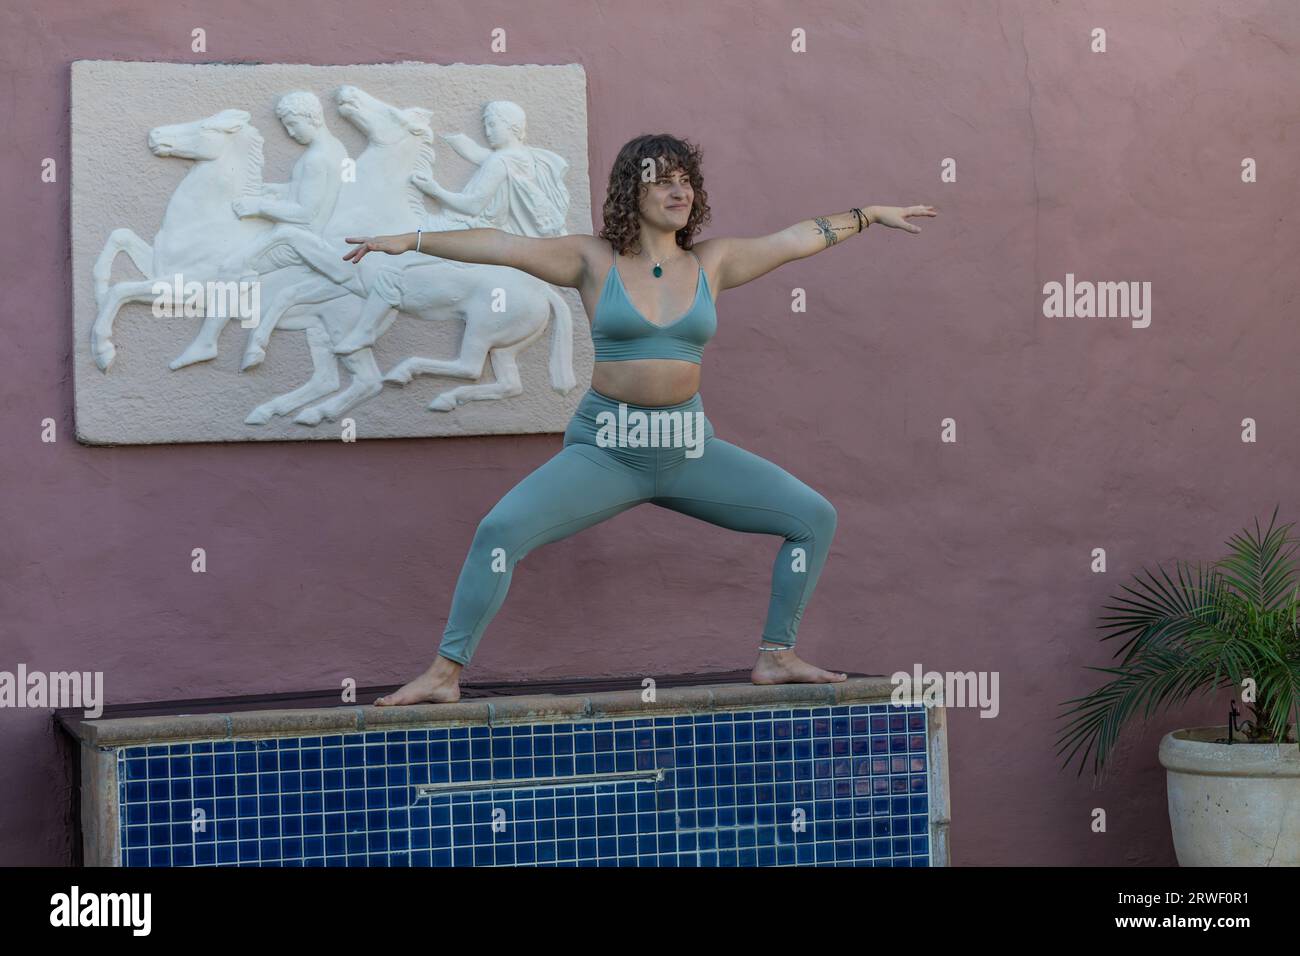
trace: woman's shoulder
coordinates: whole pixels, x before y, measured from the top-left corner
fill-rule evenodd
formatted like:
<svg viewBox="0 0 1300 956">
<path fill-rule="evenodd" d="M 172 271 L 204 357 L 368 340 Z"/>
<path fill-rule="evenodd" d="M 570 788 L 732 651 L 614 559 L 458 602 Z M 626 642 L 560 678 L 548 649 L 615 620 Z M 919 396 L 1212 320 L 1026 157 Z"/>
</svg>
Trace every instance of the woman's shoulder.
<svg viewBox="0 0 1300 956">
<path fill-rule="evenodd" d="M 696 256 L 707 274 L 713 276 L 718 274 L 719 267 L 724 251 L 725 240 L 719 237 L 714 237 L 695 241 L 692 246 L 691 250 Z"/>
</svg>

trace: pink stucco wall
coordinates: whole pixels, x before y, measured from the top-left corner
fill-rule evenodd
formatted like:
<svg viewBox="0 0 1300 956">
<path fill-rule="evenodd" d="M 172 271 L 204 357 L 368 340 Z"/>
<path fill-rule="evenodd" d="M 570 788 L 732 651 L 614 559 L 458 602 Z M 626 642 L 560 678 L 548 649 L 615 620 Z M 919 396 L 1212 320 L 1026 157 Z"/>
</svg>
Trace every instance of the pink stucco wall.
<svg viewBox="0 0 1300 956">
<path fill-rule="evenodd" d="M 935 203 L 942 211 L 917 238 L 881 229 L 719 296 L 720 332 L 706 356 L 703 397 L 718 434 L 776 461 L 828 496 L 841 516 L 835 547 L 802 629 L 801 649 L 813 662 L 861 672 L 986 669 L 1000 672 L 1001 714 L 951 713 L 954 864 L 1146 864 L 1174 862 L 1156 745 L 1163 731 L 1217 719 L 1227 702 L 1207 702 L 1127 735 L 1116 775 L 1099 791 L 1058 766 L 1053 747 L 1060 702 L 1096 685 L 1084 667 L 1111 662 L 1094 629 L 1103 604 L 1142 566 L 1221 557 L 1227 537 L 1281 503 L 1283 519 L 1295 520 L 1294 346 L 1300 8 L 1289 0 L 1210 2 L 659 3 L 335 3 L 96 3 L 50 0 L 0 9 L 4 93 L 0 469 L 0 670 L 104 670 L 109 703 L 402 682 L 431 660 L 461 561 L 479 518 L 516 481 L 559 449 L 560 435 L 340 443 L 83 447 L 73 440 L 67 180 L 40 182 L 43 157 L 68 165 L 69 62 L 78 58 L 192 61 L 582 63 L 588 72 L 593 208 L 619 145 L 641 132 L 666 130 L 702 143 L 714 235 L 766 233 L 815 215 L 873 203 Z M 748 667 L 765 610 L 774 539 L 739 535 L 648 506 L 537 552 L 524 563 L 467 679 L 653 674 Z M 55 864 L 69 860 L 68 779 L 47 711 L 0 710 L 0 863 Z M 1040 288 L 1070 271 L 1080 279 L 1151 281 L 1154 312 L 1146 330 L 1121 320 L 1044 318 Z M 808 314 L 789 313 L 794 286 L 808 289 Z M 188 52 L 193 27 L 207 29 L 208 54 Z M 208 549 L 208 574 L 189 572 L 193 547 Z M 1092 28 L 1107 29 L 1108 53 L 1089 52 Z M 958 443 L 940 443 L 940 420 L 956 418 Z M 506 28 L 509 53 L 490 52 L 492 28 Z M 1259 183 L 1239 181 L 1245 156 L 1258 160 Z M 791 29 L 807 30 L 808 53 L 790 53 Z M 38 440 L 46 416 L 60 424 L 56 445 Z M 943 158 L 957 159 L 958 182 L 939 183 Z M 1108 574 L 1088 570 L 1095 547 L 1107 549 Z M 1258 443 L 1240 441 L 1242 418 L 1259 422 Z M 1108 810 L 1107 833 L 1090 831 L 1092 808 Z"/>
</svg>

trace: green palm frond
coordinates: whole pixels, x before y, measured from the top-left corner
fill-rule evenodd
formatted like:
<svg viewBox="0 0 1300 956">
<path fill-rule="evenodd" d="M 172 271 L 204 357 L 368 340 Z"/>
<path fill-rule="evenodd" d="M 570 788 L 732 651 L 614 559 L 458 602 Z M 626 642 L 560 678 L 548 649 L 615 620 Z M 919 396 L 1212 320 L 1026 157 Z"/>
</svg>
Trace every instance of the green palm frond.
<svg viewBox="0 0 1300 956">
<path fill-rule="evenodd" d="M 1164 581 L 1164 585 L 1144 567 L 1149 583 L 1138 578 L 1135 583 L 1146 590 L 1145 595 L 1123 585 L 1123 590 L 1134 596 L 1134 600 L 1121 597 L 1115 599 L 1120 604 L 1106 605 L 1104 609 L 1123 612 L 1098 618 L 1112 624 L 1098 624 L 1099 628 L 1113 630 L 1103 640 L 1133 634 L 1115 654 L 1125 654 L 1125 663 L 1151 642 L 1166 642 L 1184 637 L 1190 630 L 1195 630 L 1206 616 L 1216 614 L 1221 601 L 1220 597 L 1225 587 L 1224 576 L 1210 568 L 1197 565 L 1194 578 L 1191 568 L 1179 562 L 1176 567 L 1178 578 L 1177 585 L 1163 569 L 1159 569 Z"/>
<path fill-rule="evenodd" d="M 1235 535 L 1229 540 L 1230 556 L 1209 566 L 1175 562 L 1176 580 L 1161 568 L 1159 578 L 1144 568 L 1146 579 L 1135 575 L 1134 587 L 1120 586 L 1130 597 L 1118 596 L 1104 609 L 1117 612 L 1100 618 L 1099 628 L 1110 631 L 1101 639 L 1126 638 L 1113 656 L 1121 659 L 1116 667 L 1089 668 L 1112 677 L 1093 693 L 1064 702 L 1068 723 L 1060 733 L 1058 755 L 1067 751 L 1064 763 L 1080 757 L 1080 775 L 1091 754 L 1093 775 L 1099 779 L 1126 723 L 1140 715 L 1144 722 L 1159 712 L 1229 687 L 1238 692 L 1252 679 L 1256 690 L 1249 738 L 1259 741 L 1290 742 L 1287 733 L 1292 713 L 1300 717 L 1300 594 L 1291 557 L 1297 546 L 1286 536 L 1291 524 L 1275 529 L 1276 507 L 1268 531 Z"/>
<path fill-rule="evenodd" d="M 1185 701 L 1208 684 L 1207 662 L 1175 647 L 1153 646 L 1149 652 L 1123 668 L 1091 667 L 1087 669 L 1114 675 L 1112 679 L 1090 695 L 1067 702 L 1080 704 L 1071 711 L 1077 714 L 1062 734 L 1063 741 L 1056 753 L 1071 749 L 1064 761 L 1068 764 L 1082 746 L 1080 774 L 1089 754 L 1093 753 L 1093 773 L 1099 777 L 1103 774 L 1106 759 L 1112 750 L 1125 724 L 1140 713 L 1145 722 L 1162 707 Z M 1219 683 L 1226 684 L 1227 678 L 1221 678 Z"/>
<path fill-rule="evenodd" d="M 1231 555 L 1220 562 L 1220 566 L 1226 569 L 1228 581 L 1248 600 L 1256 607 L 1265 611 L 1277 609 L 1290 589 L 1292 573 L 1289 560 L 1296 547 L 1294 541 L 1284 553 L 1283 548 L 1287 543 L 1286 531 L 1295 523 L 1290 523 L 1276 529 L 1272 528 L 1277 514 L 1276 508 L 1269 528 L 1262 536 L 1258 534 L 1258 520 L 1256 524 L 1257 537 L 1253 539 L 1243 534 L 1234 535 L 1227 544 L 1234 550 Z"/>
</svg>

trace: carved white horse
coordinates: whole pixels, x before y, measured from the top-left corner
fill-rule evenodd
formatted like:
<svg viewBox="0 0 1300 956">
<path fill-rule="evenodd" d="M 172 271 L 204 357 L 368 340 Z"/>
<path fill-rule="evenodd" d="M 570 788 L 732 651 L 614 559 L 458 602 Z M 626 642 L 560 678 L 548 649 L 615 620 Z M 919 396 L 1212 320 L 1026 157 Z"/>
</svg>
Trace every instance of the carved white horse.
<svg viewBox="0 0 1300 956">
<path fill-rule="evenodd" d="M 251 242 L 273 225 L 262 219 L 240 219 L 233 211 L 232 202 L 241 197 L 259 195 L 262 187 L 263 139 L 245 111 L 229 108 L 199 121 L 155 127 L 148 135 L 148 146 L 155 156 L 194 160 L 191 169 L 170 197 L 159 230 L 150 244 L 128 228 L 113 229 L 93 268 L 97 313 L 91 332 L 91 351 L 99 369 L 107 371 L 117 353 L 111 338 L 115 319 L 123 304 L 156 301 L 155 283 L 164 282 L 170 286 L 178 273 L 184 282 L 237 282 L 241 277 L 223 267 L 232 251 Z M 204 331 L 169 367 L 175 368 L 216 356 L 216 335 L 231 316 L 214 314 L 205 318 Z M 112 266 L 118 254 L 124 252 L 146 278 L 111 283 Z M 279 281 L 271 278 L 269 286 L 259 291 L 273 293 Z"/>
<path fill-rule="evenodd" d="M 397 317 L 398 312 L 428 321 L 444 321 L 450 304 L 466 322 L 458 357 L 448 360 L 411 356 L 399 362 L 383 380 L 405 385 L 417 374 L 434 374 L 476 380 L 482 375 L 485 360 L 491 361 L 496 381 L 453 388 L 436 396 L 428 408 L 445 412 L 469 401 L 501 399 L 523 393 L 517 358 L 520 353 L 544 334 L 550 317 L 554 315 L 549 368 L 553 389 L 564 394 L 577 384 L 572 371 L 572 318 L 567 304 L 550 285 L 529 276 L 530 282 L 503 283 L 495 288 L 472 288 L 465 302 L 448 303 L 448 288 L 469 283 L 447 282 L 448 267 L 466 269 L 466 264 L 448 260 L 435 259 L 382 274 L 378 282 L 386 287 L 387 300 L 400 303 L 390 308 L 383 299 L 372 298 L 360 320 L 348 336 L 334 348 L 341 355 L 370 348 Z M 520 284 L 527 295 L 545 299 L 519 302 Z M 473 265 L 474 273 L 498 267 Z M 499 310 L 492 309 L 493 299 L 507 306 Z"/>
<path fill-rule="evenodd" d="M 447 411 L 463 401 L 506 397 L 523 393 L 516 357 L 552 326 L 550 369 L 552 386 L 563 394 L 577 385 L 572 371 L 572 315 L 567 303 L 549 284 L 516 269 L 440 259 L 413 252 L 394 257 L 368 256 L 358 266 L 342 262 L 346 236 L 414 231 L 428 220 L 422 194 L 410 179 L 417 169 L 434 165 L 433 137 L 427 109 L 393 107 L 354 87 L 344 86 L 338 92 L 339 112 L 367 137 L 367 148 L 358 159 L 355 182 L 344 182 L 337 207 L 320 238 L 303 230 L 290 234 L 285 243 L 321 272 L 282 289 L 264 306 L 261 324 L 250 336 L 244 367 L 258 363 L 270 330 L 315 327 L 311 321 L 293 317 L 308 303 L 325 303 L 315 309 L 344 363 L 372 355 L 373 333 L 366 342 L 348 341 L 346 334 L 357 321 L 361 304 L 340 283 L 356 289 L 353 276 L 360 267 L 362 286 L 372 291 L 379 272 L 391 277 L 405 263 L 414 263 L 420 282 L 402 284 L 410 293 L 398 308 L 427 321 L 463 320 L 466 326 L 459 358 L 448 362 L 413 357 L 400 365 L 386 380 L 397 382 L 410 381 L 406 368 L 471 379 L 481 378 L 487 360 L 491 360 L 496 382 L 453 389 L 436 397 L 429 408 Z M 345 392 L 300 414 L 294 421 L 313 425 L 323 418 L 335 419 L 382 387 L 377 377 L 354 382 Z M 261 405 L 245 421 L 256 425 L 300 405 L 302 389 Z M 262 258 L 269 263 L 284 263 L 283 247 L 277 245 Z M 347 320 L 342 330 L 336 319 L 341 308 Z M 510 303 L 506 311 L 494 311 L 494 302 Z"/>
</svg>

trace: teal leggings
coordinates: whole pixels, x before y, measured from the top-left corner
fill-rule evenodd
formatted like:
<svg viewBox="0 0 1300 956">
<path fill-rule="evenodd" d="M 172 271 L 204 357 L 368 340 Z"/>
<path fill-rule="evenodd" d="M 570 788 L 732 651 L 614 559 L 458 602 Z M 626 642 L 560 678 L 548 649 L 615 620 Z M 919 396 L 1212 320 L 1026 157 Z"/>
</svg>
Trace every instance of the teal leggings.
<svg viewBox="0 0 1300 956">
<path fill-rule="evenodd" d="M 803 611 L 816 586 L 835 531 L 837 514 L 827 499 L 773 463 L 714 436 L 699 394 L 676 406 L 632 406 L 589 389 L 566 428 L 562 450 L 512 488 L 480 522 L 458 580 L 439 654 L 464 665 L 470 661 L 485 629 L 505 599 L 515 565 L 536 547 L 565 538 L 646 501 L 732 530 L 781 536 L 785 539 L 775 559 L 768 612 L 762 639 L 793 646 Z"/>
</svg>

